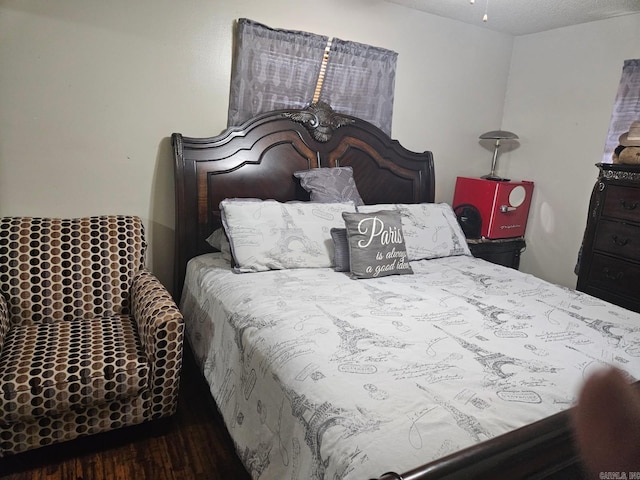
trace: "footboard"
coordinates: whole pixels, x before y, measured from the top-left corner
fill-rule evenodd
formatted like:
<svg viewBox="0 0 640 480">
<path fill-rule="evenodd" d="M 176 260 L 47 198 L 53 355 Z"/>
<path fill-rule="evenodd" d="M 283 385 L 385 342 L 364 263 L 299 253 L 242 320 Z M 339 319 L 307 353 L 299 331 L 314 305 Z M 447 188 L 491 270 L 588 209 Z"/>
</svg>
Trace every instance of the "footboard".
<svg viewBox="0 0 640 480">
<path fill-rule="evenodd" d="M 567 410 L 481 443 L 400 474 L 393 472 L 384 473 L 378 480 L 426 480 L 483 479 L 487 480 L 538 479 L 583 479 L 584 475 L 574 443 L 571 425 L 571 410 Z"/>
</svg>

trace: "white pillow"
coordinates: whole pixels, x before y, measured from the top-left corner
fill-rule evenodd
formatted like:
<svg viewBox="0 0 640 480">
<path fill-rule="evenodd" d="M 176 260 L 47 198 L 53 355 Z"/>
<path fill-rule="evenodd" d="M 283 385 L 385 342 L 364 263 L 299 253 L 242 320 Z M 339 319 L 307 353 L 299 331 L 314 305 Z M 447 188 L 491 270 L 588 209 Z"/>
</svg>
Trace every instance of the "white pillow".
<svg viewBox="0 0 640 480">
<path fill-rule="evenodd" d="M 264 271 L 278 269 L 332 267 L 334 254 L 333 245 L 330 232 L 331 228 L 344 228 L 342 212 L 355 212 L 354 202 L 338 203 L 290 202 L 284 203 L 273 200 L 245 199 L 225 199 L 220 204 L 222 220 L 231 248 L 236 265 L 234 270 L 239 273 Z"/>
<path fill-rule="evenodd" d="M 364 212 L 368 213 L 383 210 L 396 210 L 400 211 L 408 259 L 409 261 L 436 258 L 459 255 L 471 255 L 463 232 L 450 205 L 443 203 L 422 203 L 418 204 L 388 204 L 366 205 L 357 207 L 358 212 Z"/>
</svg>

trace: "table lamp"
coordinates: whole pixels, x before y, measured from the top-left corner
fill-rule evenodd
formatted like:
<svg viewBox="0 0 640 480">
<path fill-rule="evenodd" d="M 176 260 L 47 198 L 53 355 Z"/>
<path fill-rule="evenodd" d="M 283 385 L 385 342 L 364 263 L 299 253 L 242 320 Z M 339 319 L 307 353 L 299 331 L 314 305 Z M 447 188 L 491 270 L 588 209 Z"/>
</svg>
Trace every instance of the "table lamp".
<svg viewBox="0 0 640 480">
<path fill-rule="evenodd" d="M 480 135 L 479 139 L 488 139 L 495 140 L 494 151 L 490 173 L 480 178 L 497 181 L 506 181 L 510 180 L 498 176 L 496 173 L 497 158 L 501 140 L 515 140 L 519 138 L 515 133 L 502 130 L 493 130 Z"/>
</svg>

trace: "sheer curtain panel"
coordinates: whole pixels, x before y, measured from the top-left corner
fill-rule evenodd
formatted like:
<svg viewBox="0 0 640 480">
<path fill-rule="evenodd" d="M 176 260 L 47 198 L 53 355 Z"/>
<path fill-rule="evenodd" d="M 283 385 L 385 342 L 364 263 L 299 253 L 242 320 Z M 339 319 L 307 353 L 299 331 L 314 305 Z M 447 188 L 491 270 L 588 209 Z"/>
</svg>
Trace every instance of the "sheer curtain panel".
<svg viewBox="0 0 640 480">
<path fill-rule="evenodd" d="M 632 122 L 640 119 L 640 59 L 624 60 L 622 74 L 615 100 L 609 130 L 606 140 L 602 163 L 612 163 L 612 154 L 619 143 L 619 136 L 628 131 Z"/>
<path fill-rule="evenodd" d="M 274 29 L 242 17 L 236 24 L 234 60 L 232 67 L 228 121 L 228 125 L 238 125 L 259 113 L 286 108 L 304 108 L 313 101 L 321 100 L 331 105 L 335 111 L 365 119 L 377 126 L 390 136 L 393 105 L 397 53 L 386 49 L 301 31 Z M 324 60 L 326 69 L 322 69 Z"/>
</svg>

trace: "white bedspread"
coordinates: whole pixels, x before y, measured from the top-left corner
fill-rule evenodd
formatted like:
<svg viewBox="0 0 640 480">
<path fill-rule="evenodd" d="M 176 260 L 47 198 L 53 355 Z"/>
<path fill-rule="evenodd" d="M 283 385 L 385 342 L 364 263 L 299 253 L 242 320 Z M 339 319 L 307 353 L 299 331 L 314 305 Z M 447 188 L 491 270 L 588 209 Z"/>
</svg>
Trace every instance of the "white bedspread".
<svg viewBox="0 0 640 480">
<path fill-rule="evenodd" d="M 553 285 L 524 273 L 466 256 L 411 262 L 415 274 L 356 281 L 330 269 L 305 269 L 236 274 L 215 253 L 193 259 L 189 264 L 182 305 L 189 340 L 245 466 L 255 479 L 369 479 L 390 470 L 401 472 L 570 407 L 574 403 L 582 380 L 593 370 L 612 363 L 640 379 L 640 316 L 579 292 Z"/>
</svg>

